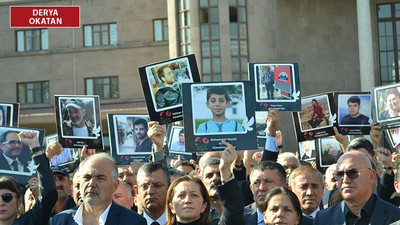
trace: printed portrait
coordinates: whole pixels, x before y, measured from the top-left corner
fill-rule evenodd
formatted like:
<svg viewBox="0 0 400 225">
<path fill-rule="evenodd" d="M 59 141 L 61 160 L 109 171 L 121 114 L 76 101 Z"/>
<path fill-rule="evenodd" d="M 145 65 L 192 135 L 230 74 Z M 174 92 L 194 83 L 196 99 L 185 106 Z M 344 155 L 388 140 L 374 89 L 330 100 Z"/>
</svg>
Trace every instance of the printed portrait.
<svg viewBox="0 0 400 225">
<path fill-rule="evenodd" d="M 301 100 L 302 108 L 301 112 L 298 112 L 299 117 L 299 121 L 301 132 L 309 131 L 333 126 L 332 122 L 330 121 L 331 111 L 329 100 L 327 95 L 322 95 L 309 98 L 304 98 Z"/>
</svg>

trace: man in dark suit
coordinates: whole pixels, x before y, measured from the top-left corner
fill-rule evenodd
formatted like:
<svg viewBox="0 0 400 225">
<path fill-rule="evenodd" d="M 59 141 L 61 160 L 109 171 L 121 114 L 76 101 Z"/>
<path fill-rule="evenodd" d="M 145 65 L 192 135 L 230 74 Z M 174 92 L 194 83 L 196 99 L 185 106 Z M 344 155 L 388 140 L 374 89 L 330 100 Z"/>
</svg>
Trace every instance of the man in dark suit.
<svg viewBox="0 0 400 225">
<path fill-rule="evenodd" d="M 314 220 L 314 224 L 322 224 L 327 225 L 332 224 L 336 225 L 341 224 L 369 224 L 376 224 L 383 225 L 390 224 L 396 221 L 400 220 L 400 209 L 384 201 L 374 194 L 372 188 L 376 178 L 376 173 L 372 166 L 370 159 L 363 153 L 359 151 L 351 151 L 341 156 L 337 164 L 337 171 L 335 177 L 340 192 L 344 200 L 337 204 L 322 211 L 318 212 Z"/>
<path fill-rule="evenodd" d="M 81 163 L 79 170 L 81 176 L 80 191 L 82 196 L 83 202 L 80 206 L 72 209 L 66 210 L 54 216 L 50 223 L 54 225 L 94 224 L 117 225 L 137 225 L 146 225 L 146 220 L 134 212 L 122 206 L 118 205 L 112 201 L 113 193 L 119 185 L 117 169 L 115 165 L 115 160 L 109 155 L 105 153 L 100 153 L 91 156 Z"/>
<path fill-rule="evenodd" d="M 23 144 L 19 141 L 17 132 L 11 131 L 5 131 L 0 137 L 0 146 L 3 151 L 3 153 L 0 157 L 0 170 L 9 170 L 23 172 L 29 172 L 28 167 L 28 161 L 20 157 L 23 150 Z"/>
</svg>

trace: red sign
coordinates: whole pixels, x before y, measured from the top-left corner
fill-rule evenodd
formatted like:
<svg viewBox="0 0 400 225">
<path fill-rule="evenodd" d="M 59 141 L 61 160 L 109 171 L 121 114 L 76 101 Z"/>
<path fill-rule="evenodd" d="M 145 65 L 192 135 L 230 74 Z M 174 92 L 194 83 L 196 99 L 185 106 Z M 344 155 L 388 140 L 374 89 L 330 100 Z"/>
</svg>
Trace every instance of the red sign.
<svg viewBox="0 0 400 225">
<path fill-rule="evenodd" d="M 24 28 L 41 27 L 64 28 L 80 28 L 80 6 L 10 6 L 10 28 Z"/>
<path fill-rule="evenodd" d="M 290 67 L 274 67 L 274 80 L 277 82 L 285 83 L 291 85 L 291 76 Z"/>
</svg>

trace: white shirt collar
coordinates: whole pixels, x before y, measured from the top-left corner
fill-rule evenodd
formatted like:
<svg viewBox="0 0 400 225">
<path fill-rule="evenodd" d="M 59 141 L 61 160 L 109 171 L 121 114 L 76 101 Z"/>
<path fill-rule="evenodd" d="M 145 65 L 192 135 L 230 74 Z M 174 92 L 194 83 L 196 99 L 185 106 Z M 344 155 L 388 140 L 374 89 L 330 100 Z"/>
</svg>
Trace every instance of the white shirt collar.
<svg viewBox="0 0 400 225">
<path fill-rule="evenodd" d="M 306 217 L 310 217 L 311 215 L 312 218 L 316 218 L 315 217 L 318 211 L 320 211 L 319 206 L 314 212 L 308 215 L 307 215 L 303 213 L 303 215 L 308 216 Z"/>
<path fill-rule="evenodd" d="M 263 215 L 262 211 L 261 213 L 259 209 L 257 209 L 257 225 L 259 225 L 264 224 Z"/>
<path fill-rule="evenodd" d="M 156 220 L 155 220 L 157 222 L 161 225 L 165 225 L 166 223 L 166 212 L 165 212 Z M 151 218 L 144 212 L 143 211 L 143 216 L 146 220 L 148 225 L 149 224 L 150 224 L 155 221 Z"/>
<path fill-rule="evenodd" d="M 79 225 L 83 225 L 83 217 L 84 203 L 80 205 L 73 218 L 75 222 Z M 110 208 L 112 204 L 111 202 L 110 204 L 104 211 L 100 217 L 98 223 L 100 225 L 105 225 L 108 215 Z"/>
<path fill-rule="evenodd" d="M 4 157 L 7 161 L 11 169 L 12 169 L 11 165 L 14 161 L 14 159 L 12 159 L 9 157 L 3 154 Z M 20 163 L 18 156 L 15 160 L 17 161 L 18 165 L 18 170 L 21 171 L 22 171 L 21 161 Z"/>
</svg>

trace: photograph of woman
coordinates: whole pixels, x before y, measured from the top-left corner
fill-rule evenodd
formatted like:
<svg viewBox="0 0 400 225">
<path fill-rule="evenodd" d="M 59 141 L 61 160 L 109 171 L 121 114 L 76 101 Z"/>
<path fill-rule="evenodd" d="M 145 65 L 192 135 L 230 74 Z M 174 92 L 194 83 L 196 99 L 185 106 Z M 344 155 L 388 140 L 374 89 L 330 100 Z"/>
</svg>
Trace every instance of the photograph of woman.
<svg viewBox="0 0 400 225">
<path fill-rule="evenodd" d="M 311 126 L 312 128 L 316 128 L 322 121 L 323 120 L 325 115 L 324 114 L 322 108 L 319 104 L 317 100 L 315 99 L 313 99 L 312 102 L 313 109 L 313 113 L 309 121 L 308 122 Z"/>
</svg>

